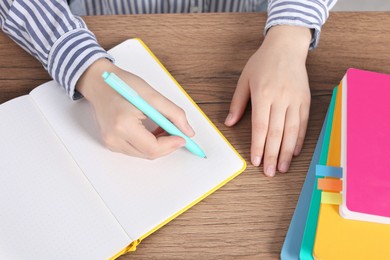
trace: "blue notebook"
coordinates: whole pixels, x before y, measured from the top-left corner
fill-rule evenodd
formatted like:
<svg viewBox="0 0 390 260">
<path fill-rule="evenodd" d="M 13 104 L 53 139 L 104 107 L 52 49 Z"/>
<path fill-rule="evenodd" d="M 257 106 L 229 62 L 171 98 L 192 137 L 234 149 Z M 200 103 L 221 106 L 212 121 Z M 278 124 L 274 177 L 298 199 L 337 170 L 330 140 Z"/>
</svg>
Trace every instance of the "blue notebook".
<svg viewBox="0 0 390 260">
<path fill-rule="evenodd" d="M 325 138 L 328 118 L 331 109 L 328 109 L 328 112 L 325 118 L 319 138 L 312 158 L 307 175 L 300 194 L 295 211 L 292 218 L 280 255 L 282 260 L 300 259 L 300 254 L 302 243 L 304 233 L 309 209 L 316 178 L 315 169 L 320 160 L 324 141 L 326 142 Z"/>
</svg>

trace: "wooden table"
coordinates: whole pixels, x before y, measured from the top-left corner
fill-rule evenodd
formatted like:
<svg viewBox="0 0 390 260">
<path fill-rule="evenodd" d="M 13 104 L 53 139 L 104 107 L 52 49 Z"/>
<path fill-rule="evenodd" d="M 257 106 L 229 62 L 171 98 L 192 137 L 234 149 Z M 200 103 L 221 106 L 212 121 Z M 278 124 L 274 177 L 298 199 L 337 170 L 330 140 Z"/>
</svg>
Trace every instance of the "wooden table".
<svg viewBox="0 0 390 260">
<path fill-rule="evenodd" d="M 246 171 L 216 192 L 144 240 L 139 246 L 136 252 L 125 255 L 122 259 L 278 259 L 279 255 L 319 134 L 331 96 L 332 88 L 338 84 L 348 67 L 353 67 L 381 72 L 390 73 L 390 13 L 332 13 L 322 32 L 319 48 L 309 54 L 307 65 L 310 81 L 312 100 L 310 119 L 305 143 L 301 155 L 293 160 L 289 173 L 270 178 L 264 177 L 262 167 L 256 168 L 249 164 Z M 183 15 L 179 14 L 161 15 L 87 17 L 85 20 L 104 48 L 110 48 L 128 38 L 139 37 L 144 41 L 211 119 L 244 158 L 250 162 L 250 108 L 238 125 L 233 128 L 226 128 L 223 123 L 228 111 L 231 97 L 242 69 L 250 55 L 257 49 L 263 39 L 263 30 L 266 19 L 266 14 L 205 14 Z M 50 78 L 39 63 L 27 54 L 0 32 L 0 103 L 26 93 Z"/>
</svg>

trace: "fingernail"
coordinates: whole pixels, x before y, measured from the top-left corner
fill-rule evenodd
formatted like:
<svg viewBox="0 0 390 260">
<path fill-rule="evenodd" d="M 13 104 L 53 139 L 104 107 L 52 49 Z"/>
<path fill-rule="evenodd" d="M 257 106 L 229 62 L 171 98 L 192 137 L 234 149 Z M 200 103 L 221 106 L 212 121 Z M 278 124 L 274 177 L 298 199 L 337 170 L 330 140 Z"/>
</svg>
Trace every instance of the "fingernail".
<svg viewBox="0 0 390 260">
<path fill-rule="evenodd" d="M 231 121 L 233 117 L 232 113 L 229 113 L 225 120 L 225 125 L 230 125 Z"/>
<path fill-rule="evenodd" d="M 185 125 L 187 126 L 185 126 L 187 130 L 190 134 L 191 136 L 195 134 L 195 133 L 192 127 L 188 124 Z"/>
<path fill-rule="evenodd" d="M 186 145 L 186 140 L 182 138 L 178 139 L 178 140 L 176 144 L 177 149 L 178 148 L 183 147 Z"/>
<path fill-rule="evenodd" d="M 289 163 L 284 161 L 283 163 L 282 161 L 279 167 L 279 171 L 284 173 L 288 171 L 289 165 Z"/>
<path fill-rule="evenodd" d="M 267 168 L 265 173 L 266 173 L 267 176 L 273 177 L 275 174 L 275 172 L 276 170 L 274 165 L 270 165 L 272 166 L 268 166 L 268 168 Z"/>
<path fill-rule="evenodd" d="M 259 156 L 255 156 L 254 160 L 253 161 L 253 165 L 255 166 L 259 166 L 261 163 L 261 157 Z"/>
</svg>

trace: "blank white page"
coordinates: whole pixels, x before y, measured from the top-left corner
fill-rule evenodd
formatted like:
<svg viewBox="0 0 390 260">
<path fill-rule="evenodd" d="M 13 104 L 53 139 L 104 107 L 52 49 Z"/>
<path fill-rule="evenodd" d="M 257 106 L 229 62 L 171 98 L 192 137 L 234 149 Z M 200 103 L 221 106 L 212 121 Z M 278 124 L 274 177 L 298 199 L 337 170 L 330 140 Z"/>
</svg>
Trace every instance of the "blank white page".
<svg viewBox="0 0 390 260">
<path fill-rule="evenodd" d="M 116 60 L 117 65 L 142 77 L 161 93 L 184 109 L 190 122 L 196 133 L 194 139 L 204 150 L 208 159 L 199 158 L 182 148 L 167 156 L 152 161 L 148 160 L 135 158 L 112 152 L 102 145 L 98 128 L 93 112 L 86 100 L 72 102 L 54 82 L 33 90 L 32 94 L 37 103 L 84 173 L 127 232 L 129 236 L 135 239 L 140 238 L 183 209 L 225 181 L 234 177 L 245 168 L 245 163 L 232 148 L 178 87 L 147 51 L 138 40 L 128 40 L 110 51 Z"/>
<path fill-rule="evenodd" d="M 113 256 L 129 244 L 131 240 L 126 234 L 99 197 L 44 119 L 29 96 L 24 96 L 5 103 L 0 106 L 0 248 L 0 259 L 106 259 Z"/>
</svg>

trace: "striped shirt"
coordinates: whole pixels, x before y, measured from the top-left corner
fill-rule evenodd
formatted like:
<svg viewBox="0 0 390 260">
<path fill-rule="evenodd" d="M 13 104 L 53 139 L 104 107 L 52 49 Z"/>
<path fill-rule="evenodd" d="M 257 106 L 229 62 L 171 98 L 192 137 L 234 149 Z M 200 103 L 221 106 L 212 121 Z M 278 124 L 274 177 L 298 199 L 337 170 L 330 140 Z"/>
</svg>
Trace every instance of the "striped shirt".
<svg viewBox="0 0 390 260">
<path fill-rule="evenodd" d="M 93 33 L 89 30 L 80 16 L 85 15 L 163 13 L 217 12 L 245 12 L 268 11 L 268 15 L 265 32 L 274 25 L 283 24 L 302 26 L 315 30 L 310 47 L 315 48 L 318 44 L 321 28 L 329 16 L 329 10 L 333 7 L 337 0 L 194 0 L 72 0 L 68 1 L 62 0 L 0 0 L 0 25 L 3 31 L 25 50 L 38 59 L 54 80 L 64 87 L 70 97 L 77 98 L 78 94 L 74 91 L 76 83 L 82 74 L 92 63 L 101 58 L 111 58 L 107 53 L 98 43 Z"/>
</svg>

